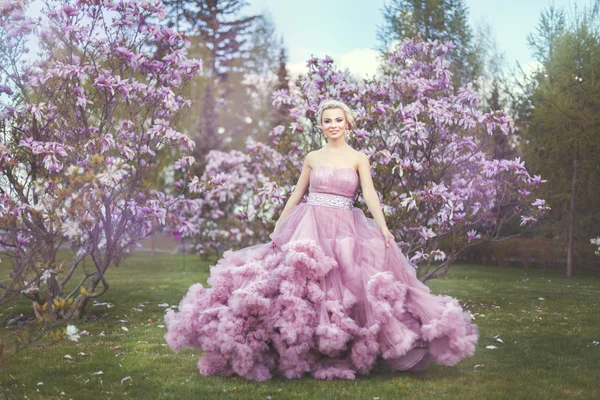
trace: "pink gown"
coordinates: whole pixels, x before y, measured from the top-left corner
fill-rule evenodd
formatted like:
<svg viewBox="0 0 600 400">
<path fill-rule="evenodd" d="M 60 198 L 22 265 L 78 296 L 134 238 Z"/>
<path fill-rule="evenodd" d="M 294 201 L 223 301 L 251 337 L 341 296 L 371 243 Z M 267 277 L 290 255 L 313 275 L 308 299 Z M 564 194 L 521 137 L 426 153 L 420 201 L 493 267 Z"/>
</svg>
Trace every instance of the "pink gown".
<svg viewBox="0 0 600 400">
<path fill-rule="evenodd" d="M 319 166 L 311 170 L 308 201 L 294 207 L 270 236 L 273 241 L 234 251 L 227 251 L 211 270 L 208 289 L 199 283 L 192 285 L 180 303 L 177 311 L 169 310 L 165 315 L 167 330 L 165 338 L 171 349 L 192 348 L 204 350 L 197 367 L 202 375 L 239 375 L 251 380 L 268 380 L 275 372 L 287 378 L 299 378 L 308 373 L 318 379 L 354 379 L 356 374 L 367 374 L 373 370 L 419 371 L 426 368 L 431 361 L 450 366 L 475 352 L 478 336 L 477 327 L 471 323 L 471 313 L 463 310 L 456 299 L 449 296 L 431 294 L 429 288 L 417 279 L 415 271 L 395 243 L 386 248 L 383 236 L 374 221 L 352 206 L 359 180 L 354 169 Z"/>
</svg>

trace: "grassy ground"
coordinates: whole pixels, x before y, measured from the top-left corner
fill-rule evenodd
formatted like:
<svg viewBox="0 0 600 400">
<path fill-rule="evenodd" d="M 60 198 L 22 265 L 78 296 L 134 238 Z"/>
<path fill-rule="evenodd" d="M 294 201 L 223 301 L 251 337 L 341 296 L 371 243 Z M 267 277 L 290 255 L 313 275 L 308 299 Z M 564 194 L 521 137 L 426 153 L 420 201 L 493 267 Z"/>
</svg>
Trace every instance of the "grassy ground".
<svg viewBox="0 0 600 400">
<path fill-rule="evenodd" d="M 600 340 L 600 275 L 592 275 L 564 278 L 559 272 L 476 266 L 454 266 L 446 277 L 428 283 L 434 292 L 456 296 L 465 307 L 475 313 L 480 335 L 477 353 L 452 368 L 433 364 L 428 370 L 418 373 L 377 373 L 351 381 L 319 381 L 308 377 L 293 381 L 277 378 L 261 383 L 254 383 L 238 377 L 202 377 L 196 367 L 198 352 L 187 349 L 175 354 L 164 342 L 164 304 L 177 305 L 190 284 L 205 281 L 208 276 L 208 264 L 193 256 L 181 256 L 141 253 L 128 258 L 119 268 L 112 268 L 108 274 L 111 289 L 98 301 L 111 303 L 115 306 L 88 307 L 89 313 L 101 318 L 77 323 L 77 328 L 90 332 L 77 342 L 65 341 L 49 348 L 24 350 L 8 361 L 4 369 L 0 371 L 1 399 L 223 399 L 448 399 L 600 399 L 600 385 L 597 380 L 600 360 Z M 31 313 L 31 307 L 23 301 L 0 310 L 0 337 L 8 338 L 14 329 L 4 328 L 8 319 L 22 313 Z M 493 344 L 497 349 L 486 349 Z"/>
</svg>

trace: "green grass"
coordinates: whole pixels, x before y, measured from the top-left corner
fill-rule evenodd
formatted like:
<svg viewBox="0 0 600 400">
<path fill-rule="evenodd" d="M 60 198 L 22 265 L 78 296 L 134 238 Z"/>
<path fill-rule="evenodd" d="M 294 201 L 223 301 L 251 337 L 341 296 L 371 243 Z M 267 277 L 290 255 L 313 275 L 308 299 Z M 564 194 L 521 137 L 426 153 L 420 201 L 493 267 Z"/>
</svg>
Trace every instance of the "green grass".
<svg viewBox="0 0 600 400">
<path fill-rule="evenodd" d="M 177 305 L 191 283 L 205 282 L 208 275 L 208 264 L 188 254 L 184 271 L 182 256 L 162 254 L 153 257 L 143 252 L 125 260 L 119 268 L 112 268 L 106 276 L 112 288 L 98 301 L 113 303 L 113 308 L 88 306 L 88 313 L 105 315 L 101 319 L 75 323 L 80 330 L 89 330 L 89 336 L 82 336 L 78 342 L 63 341 L 51 347 L 26 349 L 10 359 L 0 373 L 0 399 L 200 399 L 537 399 L 600 399 L 600 385 L 597 380 L 600 360 L 600 346 L 592 343 L 600 340 L 600 274 L 564 278 L 560 272 L 477 266 L 454 266 L 446 277 L 428 283 L 433 292 L 456 296 L 466 308 L 479 315 L 475 321 L 479 327 L 480 339 L 476 354 L 453 367 L 432 364 L 428 370 L 418 373 L 374 373 L 368 376 L 358 376 L 355 381 L 320 381 L 309 377 L 299 380 L 286 380 L 278 377 L 263 383 L 250 382 L 240 377 L 206 377 L 199 375 L 196 365 L 199 353 L 190 349 L 174 353 L 164 342 L 165 329 L 160 327 L 164 311 L 158 304 Z M 8 319 L 21 313 L 31 314 L 30 304 L 21 302 L 0 310 L 0 335 L 6 339 L 14 331 L 4 327 Z M 494 351 L 485 348 L 489 345 L 498 346 Z M 133 379 L 120 383 L 127 375 Z M 137 307 L 142 302 L 149 302 L 143 307 Z M 497 335 L 504 343 L 494 340 Z M 68 353 L 73 359 L 63 358 Z"/>
</svg>

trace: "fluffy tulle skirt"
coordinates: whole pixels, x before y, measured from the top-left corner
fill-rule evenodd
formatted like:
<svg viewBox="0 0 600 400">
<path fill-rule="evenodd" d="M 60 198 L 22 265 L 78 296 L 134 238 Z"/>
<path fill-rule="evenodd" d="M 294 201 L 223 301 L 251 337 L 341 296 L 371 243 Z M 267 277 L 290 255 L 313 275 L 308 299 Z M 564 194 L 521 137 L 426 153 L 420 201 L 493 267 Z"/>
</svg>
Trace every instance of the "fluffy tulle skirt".
<svg viewBox="0 0 600 400">
<path fill-rule="evenodd" d="M 272 242 L 226 253 L 211 270 L 208 289 L 198 283 L 191 286 L 179 305 L 178 311 L 169 310 L 165 316 L 167 331 L 165 338 L 172 349 L 193 348 L 205 351 L 197 364 L 202 375 L 240 375 L 252 380 L 267 380 L 276 372 L 287 378 L 300 378 L 307 372 L 319 379 L 353 379 L 357 373 L 366 374 L 375 369 L 416 371 L 426 368 L 431 360 L 444 365 L 453 365 L 465 357 L 474 354 L 478 338 L 477 327 L 471 323 L 470 313 L 463 310 L 455 298 L 431 294 L 429 288 L 421 282 L 395 243 L 386 248 L 382 234 L 372 219 L 367 218 L 359 209 L 347 210 L 300 204 L 293 209 L 271 236 Z"/>
</svg>

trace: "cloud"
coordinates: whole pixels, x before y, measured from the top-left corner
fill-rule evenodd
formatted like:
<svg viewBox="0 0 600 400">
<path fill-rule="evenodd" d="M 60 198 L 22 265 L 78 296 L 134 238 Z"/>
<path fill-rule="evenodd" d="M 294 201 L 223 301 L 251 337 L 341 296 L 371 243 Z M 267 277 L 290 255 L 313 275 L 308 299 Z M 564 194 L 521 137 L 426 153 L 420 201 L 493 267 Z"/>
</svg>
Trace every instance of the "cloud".
<svg viewBox="0 0 600 400">
<path fill-rule="evenodd" d="M 338 58 L 334 57 L 334 59 L 342 69 L 348 68 L 352 74 L 358 77 L 364 78 L 368 76 L 371 77 L 377 74 L 377 70 L 379 65 L 379 53 L 377 50 L 369 49 L 352 49 L 351 51 L 341 54 Z"/>
<path fill-rule="evenodd" d="M 324 58 L 327 54 L 333 59 L 337 68 L 343 70 L 348 69 L 352 75 L 358 78 L 362 78 L 371 77 L 378 74 L 379 58 L 379 51 L 365 48 L 356 48 L 346 52 L 338 54 L 324 53 L 326 52 L 313 54 L 319 58 Z M 290 62 L 287 66 L 289 72 L 292 77 L 296 77 L 300 74 L 305 74 L 309 71 L 306 65 L 306 61 L 310 58 L 310 54 L 306 56 L 304 61 L 298 62 Z"/>
<path fill-rule="evenodd" d="M 521 66 L 523 70 L 528 76 L 543 67 L 543 65 L 538 61 L 534 60 L 527 63 Z"/>
<path fill-rule="evenodd" d="M 306 61 L 301 62 L 289 63 L 287 65 L 288 72 L 290 76 L 295 78 L 296 77 L 301 74 L 306 74 L 308 73 L 308 69 L 306 65 Z"/>
</svg>

